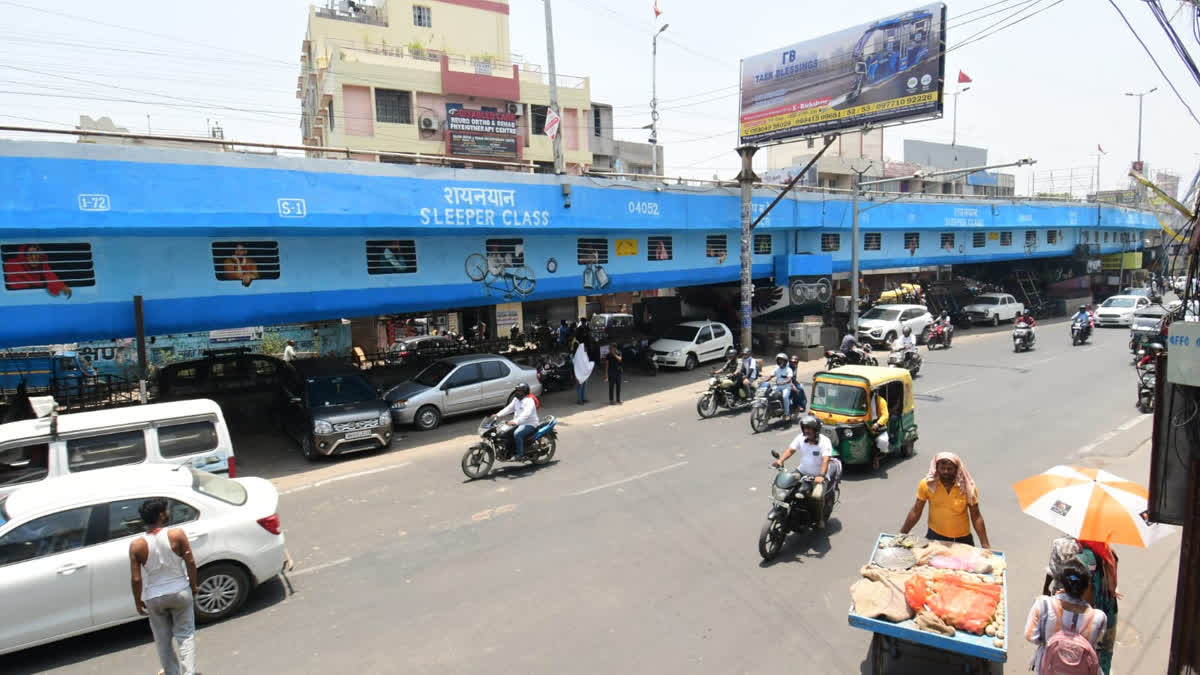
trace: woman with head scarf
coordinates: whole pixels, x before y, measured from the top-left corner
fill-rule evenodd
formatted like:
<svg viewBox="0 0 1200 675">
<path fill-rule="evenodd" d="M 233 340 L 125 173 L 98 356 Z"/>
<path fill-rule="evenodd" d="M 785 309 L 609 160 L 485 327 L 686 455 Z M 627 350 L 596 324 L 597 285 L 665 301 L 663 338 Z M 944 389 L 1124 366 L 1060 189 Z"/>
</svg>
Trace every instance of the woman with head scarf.
<svg viewBox="0 0 1200 675">
<path fill-rule="evenodd" d="M 1087 599 L 1094 608 L 1103 612 L 1107 617 L 1107 625 L 1096 647 L 1102 672 L 1106 675 L 1110 673 L 1115 642 L 1119 593 L 1117 583 L 1117 557 L 1107 543 L 1093 541 L 1079 540 L 1081 549 L 1077 557 L 1087 568 L 1091 576 Z"/>
<path fill-rule="evenodd" d="M 919 521 L 926 503 L 931 505 L 926 539 L 963 543 L 975 546 L 971 531 L 972 525 L 979 536 L 982 547 L 991 548 L 984 521 L 979 508 L 977 487 L 961 459 L 955 453 L 943 452 L 937 454 L 931 461 L 927 475 L 919 482 L 915 502 L 908 514 L 900 532 L 906 535 Z"/>
</svg>

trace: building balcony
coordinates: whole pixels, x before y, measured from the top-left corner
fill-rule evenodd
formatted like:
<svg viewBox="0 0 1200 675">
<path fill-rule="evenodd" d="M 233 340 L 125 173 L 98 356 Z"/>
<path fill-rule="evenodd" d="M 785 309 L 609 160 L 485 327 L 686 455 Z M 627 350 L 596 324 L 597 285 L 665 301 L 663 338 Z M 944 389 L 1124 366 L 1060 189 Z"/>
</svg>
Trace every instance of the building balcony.
<svg viewBox="0 0 1200 675">
<path fill-rule="evenodd" d="M 386 8 L 371 5 L 361 0 L 331 0 L 328 7 L 314 7 L 316 16 L 327 19 L 387 27 L 387 21 Z"/>
<path fill-rule="evenodd" d="M 521 100 L 521 81 L 518 67 L 514 64 L 509 64 L 488 59 L 471 59 L 443 54 L 441 60 L 442 90 L 446 95 L 462 95 L 513 101 Z"/>
</svg>

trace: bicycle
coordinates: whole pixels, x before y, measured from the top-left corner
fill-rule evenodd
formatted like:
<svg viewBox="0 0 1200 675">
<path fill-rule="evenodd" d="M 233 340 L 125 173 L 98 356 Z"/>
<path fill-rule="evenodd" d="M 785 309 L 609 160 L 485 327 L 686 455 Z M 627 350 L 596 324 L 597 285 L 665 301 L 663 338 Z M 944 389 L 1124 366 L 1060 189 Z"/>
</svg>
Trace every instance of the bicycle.
<svg viewBox="0 0 1200 675">
<path fill-rule="evenodd" d="M 525 265 L 508 265 L 495 257 L 486 257 L 482 254 L 472 253 L 466 258 L 465 269 L 467 276 L 472 280 L 483 284 L 486 293 L 490 296 L 493 290 L 503 293 L 504 300 L 511 300 L 515 295 L 523 298 L 533 292 L 536 282 L 533 270 Z"/>
</svg>

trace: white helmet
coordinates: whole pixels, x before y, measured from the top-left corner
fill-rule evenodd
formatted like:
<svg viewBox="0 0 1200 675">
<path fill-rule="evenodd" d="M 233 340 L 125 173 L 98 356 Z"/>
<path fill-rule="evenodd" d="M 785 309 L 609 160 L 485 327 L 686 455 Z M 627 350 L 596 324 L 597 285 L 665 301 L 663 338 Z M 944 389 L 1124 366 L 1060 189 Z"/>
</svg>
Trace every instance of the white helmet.
<svg viewBox="0 0 1200 675">
<path fill-rule="evenodd" d="M 776 362 L 778 363 L 781 361 L 787 364 L 788 356 L 784 353 L 778 353 L 775 358 Z"/>
</svg>

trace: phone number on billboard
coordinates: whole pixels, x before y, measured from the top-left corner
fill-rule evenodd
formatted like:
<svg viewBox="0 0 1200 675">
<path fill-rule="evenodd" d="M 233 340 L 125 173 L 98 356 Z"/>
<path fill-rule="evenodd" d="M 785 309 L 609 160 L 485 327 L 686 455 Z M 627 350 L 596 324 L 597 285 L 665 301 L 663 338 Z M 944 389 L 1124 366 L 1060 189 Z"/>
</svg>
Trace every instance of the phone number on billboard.
<svg viewBox="0 0 1200 675">
<path fill-rule="evenodd" d="M 924 105 L 937 102 L 937 92 L 929 92 L 838 110 L 823 108 L 787 113 L 761 121 L 743 124 L 741 133 L 744 137 L 852 117 L 869 116 L 880 112 Z"/>
</svg>

